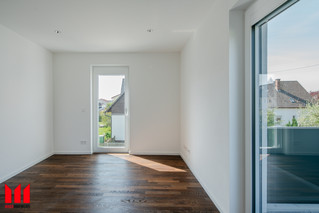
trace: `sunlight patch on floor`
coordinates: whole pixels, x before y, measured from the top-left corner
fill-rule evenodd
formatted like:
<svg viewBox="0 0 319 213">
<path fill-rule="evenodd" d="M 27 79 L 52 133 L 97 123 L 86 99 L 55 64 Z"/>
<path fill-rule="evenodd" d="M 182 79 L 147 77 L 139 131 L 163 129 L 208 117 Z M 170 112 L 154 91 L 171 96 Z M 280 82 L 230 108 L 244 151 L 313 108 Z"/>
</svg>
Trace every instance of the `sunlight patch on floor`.
<svg viewBox="0 0 319 213">
<path fill-rule="evenodd" d="M 132 155 L 126 154 L 109 154 L 109 155 L 120 158 L 139 165 L 155 170 L 161 172 L 186 172 L 185 170 L 176 168 L 171 166 L 170 166 L 150 160 L 140 157 Z"/>
</svg>

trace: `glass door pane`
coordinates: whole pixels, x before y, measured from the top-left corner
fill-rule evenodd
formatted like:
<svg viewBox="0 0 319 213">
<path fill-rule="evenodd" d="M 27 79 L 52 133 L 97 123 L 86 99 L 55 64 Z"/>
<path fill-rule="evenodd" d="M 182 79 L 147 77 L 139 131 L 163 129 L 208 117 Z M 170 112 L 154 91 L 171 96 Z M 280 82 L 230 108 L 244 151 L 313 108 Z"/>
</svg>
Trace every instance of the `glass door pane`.
<svg viewBox="0 0 319 213">
<path fill-rule="evenodd" d="M 125 147 L 125 75 L 98 75 L 99 83 L 99 97 L 98 101 L 99 111 L 99 141 L 98 146 L 104 148 L 121 147 Z"/>
<path fill-rule="evenodd" d="M 254 144 L 255 170 L 254 174 L 255 212 L 319 212 L 319 75 L 319 1 L 313 0 L 302 0 L 293 5 L 297 1 L 290 1 L 259 23 L 254 28 L 254 48 L 255 89 L 254 106 L 255 120 L 254 133 L 255 137 Z"/>
</svg>

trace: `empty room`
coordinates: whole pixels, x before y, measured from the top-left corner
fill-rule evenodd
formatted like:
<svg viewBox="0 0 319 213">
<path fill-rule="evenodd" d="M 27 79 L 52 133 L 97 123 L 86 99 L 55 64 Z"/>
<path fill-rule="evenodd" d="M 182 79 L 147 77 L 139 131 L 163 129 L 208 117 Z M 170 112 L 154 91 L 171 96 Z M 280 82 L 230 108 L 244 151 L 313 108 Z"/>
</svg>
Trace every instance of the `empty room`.
<svg viewBox="0 0 319 213">
<path fill-rule="evenodd" d="M 319 15 L 319 2 L 314 0 L 0 0 L 0 212 L 116 212 L 156 212 L 287 213 L 319 212 Z"/>
</svg>

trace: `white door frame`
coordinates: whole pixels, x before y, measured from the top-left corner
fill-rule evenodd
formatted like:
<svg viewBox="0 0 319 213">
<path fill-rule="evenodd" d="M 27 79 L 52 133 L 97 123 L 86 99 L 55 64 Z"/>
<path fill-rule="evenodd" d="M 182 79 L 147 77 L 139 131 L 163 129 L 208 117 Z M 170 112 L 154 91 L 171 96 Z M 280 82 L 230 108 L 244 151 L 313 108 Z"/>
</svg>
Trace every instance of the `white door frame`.
<svg viewBox="0 0 319 213">
<path fill-rule="evenodd" d="M 109 65 L 99 64 L 97 65 L 91 65 L 91 150 L 95 153 L 111 153 L 109 152 L 118 153 L 129 153 L 130 135 L 130 123 L 129 100 L 129 66 L 123 65 Z M 99 86 L 98 77 L 100 75 L 124 75 L 125 77 L 125 136 L 125 147 L 121 148 L 115 147 L 99 147 L 98 144 L 98 90 Z"/>
</svg>

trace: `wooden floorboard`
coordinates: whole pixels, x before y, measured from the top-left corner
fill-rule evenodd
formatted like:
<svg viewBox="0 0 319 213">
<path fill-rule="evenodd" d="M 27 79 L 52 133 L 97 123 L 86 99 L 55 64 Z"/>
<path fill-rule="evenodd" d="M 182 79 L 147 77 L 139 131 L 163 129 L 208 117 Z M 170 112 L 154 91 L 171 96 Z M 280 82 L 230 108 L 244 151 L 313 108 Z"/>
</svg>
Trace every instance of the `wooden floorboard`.
<svg viewBox="0 0 319 213">
<path fill-rule="evenodd" d="M 219 212 L 201 186 L 183 161 L 179 156 L 136 156 L 124 154 L 95 154 L 93 155 L 55 155 L 30 168 L 1 184 L 0 185 L 0 212 L 88 212 L 92 213 L 99 212 L 205 212 Z M 31 184 L 31 200 L 29 209 L 6 209 L 4 205 L 4 184 L 7 184 L 12 190 L 21 183 L 22 190 L 29 184 Z"/>
</svg>

